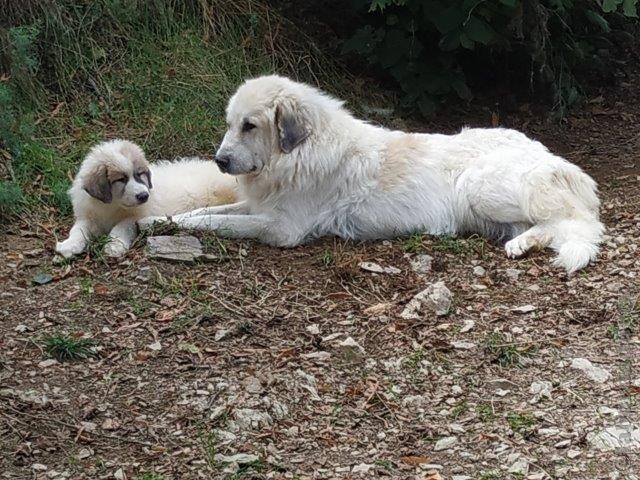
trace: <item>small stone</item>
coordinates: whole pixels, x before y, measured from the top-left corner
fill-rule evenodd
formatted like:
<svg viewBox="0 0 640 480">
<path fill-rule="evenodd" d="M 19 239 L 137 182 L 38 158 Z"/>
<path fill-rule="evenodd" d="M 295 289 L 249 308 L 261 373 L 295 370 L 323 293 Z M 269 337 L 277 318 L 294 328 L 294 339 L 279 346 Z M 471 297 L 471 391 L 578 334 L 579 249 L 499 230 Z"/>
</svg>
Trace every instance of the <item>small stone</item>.
<svg viewBox="0 0 640 480">
<path fill-rule="evenodd" d="M 81 448 L 77 455 L 77 459 L 82 460 L 91 456 L 94 453 L 88 448 Z"/>
<path fill-rule="evenodd" d="M 588 360 L 584 358 L 573 358 L 571 365 L 572 368 L 580 370 L 590 379 L 598 383 L 603 383 L 611 378 L 611 374 L 606 370 L 602 368 L 595 366 Z"/>
<path fill-rule="evenodd" d="M 22 324 L 18 324 L 14 329 L 16 332 L 21 333 L 25 333 L 28 329 L 28 327 L 26 325 Z"/>
<path fill-rule="evenodd" d="M 620 449 L 636 450 L 640 448 L 640 430 L 629 424 L 608 427 L 599 432 L 592 432 L 587 435 L 587 441 L 595 448 L 602 451 L 606 451 Z"/>
<path fill-rule="evenodd" d="M 506 269 L 505 273 L 508 279 L 512 281 L 513 282 L 517 282 L 522 272 L 521 270 L 509 268 L 510 269 Z"/>
<path fill-rule="evenodd" d="M 325 361 L 329 360 L 331 356 L 331 353 L 324 351 L 320 351 L 316 352 L 312 352 L 304 354 L 300 354 L 301 358 L 308 359 L 312 360 Z"/>
<path fill-rule="evenodd" d="M 340 351 L 345 358 L 353 359 L 358 358 L 364 356 L 365 352 L 364 348 L 360 345 L 351 337 L 347 337 L 346 339 L 341 342 L 339 342 L 337 346 Z"/>
<path fill-rule="evenodd" d="M 415 272 L 421 274 L 425 274 L 431 271 L 432 267 L 433 257 L 429 255 L 424 254 L 420 254 L 410 259 L 411 269 Z"/>
<path fill-rule="evenodd" d="M 573 459 L 576 458 L 582 454 L 581 450 L 575 449 L 569 449 L 566 454 L 569 459 Z"/>
<path fill-rule="evenodd" d="M 318 335 L 320 334 L 320 330 L 318 324 L 311 324 L 306 327 L 306 331 L 311 334 L 314 335 Z"/>
<path fill-rule="evenodd" d="M 146 252 L 149 257 L 172 261 L 192 263 L 203 256 L 202 244 L 196 237 L 188 235 L 178 235 L 174 236 L 153 236 L 147 238 L 147 247 Z"/>
<path fill-rule="evenodd" d="M 48 360 L 44 360 L 38 363 L 38 366 L 41 368 L 48 368 L 59 364 L 59 362 L 55 359 L 46 359 Z"/>
<path fill-rule="evenodd" d="M 454 475 L 450 478 L 453 480 L 473 480 L 472 477 L 465 475 Z"/>
<path fill-rule="evenodd" d="M 434 447 L 435 452 L 436 451 L 440 451 L 445 450 L 451 447 L 457 443 L 457 437 L 451 436 L 448 437 L 444 437 L 437 441 Z"/>
<path fill-rule="evenodd" d="M 481 266 L 475 266 L 473 269 L 473 275 L 480 277 L 482 277 L 486 275 L 486 269 Z"/>
<path fill-rule="evenodd" d="M 243 385 L 245 389 L 248 393 L 255 394 L 260 394 L 263 390 L 260 380 L 255 377 L 251 376 L 243 380 Z"/>
<path fill-rule="evenodd" d="M 568 440 L 563 440 L 558 442 L 555 444 L 554 445 L 555 448 L 564 448 L 570 445 L 571 444 L 571 440 L 567 439 Z"/>
<path fill-rule="evenodd" d="M 162 348 L 160 341 L 156 341 L 151 344 L 148 345 L 149 350 L 156 351 L 160 351 Z"/>
<path fill-rule="evenodd" d="M 619 411 L 616 409 L 610 408 L 606 406 L 600 406 L 598 409 L 598 413 L 602 415 L 606 415 L 608 416 L 615 417 L 614 418 L 619 416 Z"/>
<path fill-rule="evenodd" d="M 356 465 L 352 468 L 351 473 L 353 474 L 364 473 L 368 473 L 374 466 L 375 465 L 362 463 L 363 464 Z"/>
<path fill-rule="evenodd" d="M 438 282 L 431 285 L 414 296 L 400 315 L 402 319 L 412 319 L 417 320 L 424 316 L 428 313 L 435 313 L 436 317 L 445 315 L 449 312 L 452 302 L 452 292 L 447 288 L 443 282 Z"/>
<path fill-rule="evenodd" d="M 242 429 L 258 429 L 267 427 L 273 425 L 273 418 L 268 413 L 258 410 L 246 408 L 244 409 L 239 409 L 234 412 L 234 417 L 238 425 Z"/>
<path fill-rule="evenodd" d="M 259 461 L 260 459 L 257 455 L 241 453 L 229 456 L 218 454 L 213 457 L 217 462 L 224 463 L 234 463 L 239 465 L 243 465 L 252 464 Z"/>
<path fill-rule="evenodd" d="M 476 344 L 471 342 L 459 341 L 452 341 L 451 344 L 455 349 L 470 350 L 476 348 Z"/>
<path fill-rule="evenodd" d="M 214 340 L 216 341 L 220 341 L 227 337 L 231 331 L 232 330 L 224 329 L 218 329 L 215 334 L 214 336 Z"/>
<path fill-rule="evenodd" d="M 532 305 L 523 305 L 525 306 L 520 306 L 512 308 L 511 310 L 516 313 L 526 314 L 534 311 L 538 308 Z"/>
<path fill-rule="evenodd" d="M 529 391 L 533 396 L 529 403 L 536 403 L 540 401 L 543 397 L 546 398 L 551 399 L 551 392 L 553 388 L 552 383 L 548 381 L 534 381 L 531 385 Z"/>
<path fill-rule="evenodd" d="M 514 474 L 523 476 L 528 474 L 529 467 L 529 463 L 526 458 L 520 457 L 512 463 L 507 472 Z"/>
<path fill-rule="evenodd" d="M 470 319 L 466 320 L 465 320 L 462 328 L 460 329 L 460 333 L 466 333 L 472 329 L 475 325 L 475 321 Z"/>
<path fill-rule="evenodd" d="M 38 471 L 45 471 L 49 468 L 47 466 L 39 463 L 35 463 L 31 465 L 31 467 L 32 469 Z"/>
<path fill-rule="evenodd" d="M 117 480 L 126 480 L 126 474 L 125 474 L 123 469 L 121 468 L 119 468 L 113 475 L 113 477 Z"/>
<path fill-rule="evenodd" d="M 371 262 L 361 262 L 359 265 L 361 269 L 371 272 L 375 273 L 396 274 L 401 273 L 401 270 L 395 267 L 390 266 L 388 267 L 383 267 L 377 263 Z"/>
<path fill-rule="evenodd" d="M 81 427 L 83 431 L 90 432 L 94 432 L 97 428 L 97 424 L 93 422 L 83 421 L 84 422 L 80 422 Z"/>
</svg>

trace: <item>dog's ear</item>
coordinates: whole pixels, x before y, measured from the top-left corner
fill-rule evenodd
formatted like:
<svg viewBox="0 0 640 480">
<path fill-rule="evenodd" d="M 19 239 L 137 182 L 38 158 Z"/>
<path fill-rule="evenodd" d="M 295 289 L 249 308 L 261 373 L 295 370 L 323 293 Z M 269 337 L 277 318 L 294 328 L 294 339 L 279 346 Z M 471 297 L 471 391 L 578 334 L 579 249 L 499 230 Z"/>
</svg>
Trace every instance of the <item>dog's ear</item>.
<svg viewBox="0 0 640 480">
<path fill-rule="evenodd" d="M 310 132 L 306 118 L 304 113 L 296 102 L 292 100 L 283 100 L 276 105 L 275 114 L 275 121 L 278 131 L 280 149 L 283 153 L 288 154 L 305 140 L 309 136 Z"/>
<path fill-rule="evenodd" d="M 111 203 L 112 199 L 111 184 L 108 179 L 106 166 L 102 165 L 99 165 L 85 177 L 82 187 L 89 195 L 105 203 Z"/>
</svg>

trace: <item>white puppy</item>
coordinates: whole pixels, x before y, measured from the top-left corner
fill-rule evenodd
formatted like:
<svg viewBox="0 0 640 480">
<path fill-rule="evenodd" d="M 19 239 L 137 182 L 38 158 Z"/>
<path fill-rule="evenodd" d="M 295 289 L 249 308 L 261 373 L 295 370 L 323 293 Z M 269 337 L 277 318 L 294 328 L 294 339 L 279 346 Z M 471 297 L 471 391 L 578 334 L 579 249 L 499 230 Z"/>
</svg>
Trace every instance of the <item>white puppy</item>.
<svg viewBox="0 0 640 480">
<path fill-rule="evenodd" d="M 216 155 L 221 170 L 239 176 L 241 189 L 248 200 L 233 205 L 202 210 L 172 218 L 179 226 L 215 230 L 225 236 L 258 239 L 278 246 L 293 246 L 312 238 L 330 234 L 352 239 L 381 239 L 418 232 L 454 235 L 473 232 L 497 239 L 510 239 L 505 246 L 508 257 L 519 257 L 532 248 L 552 247 L 557 253 L 554 263 L 571 272 L 583 267 L 596 257 L 604 226 L 599 221 L 599 201 L 595 182 L 578 167 L 551 153 L 541 144 L 516 131 L 504 129 L 466 129 L 456 135 L 414 134 L 384 129 L 354 118 L 339 101 L 309 86 L 276 76 L 266 76 L 246 81 L 231 98 L 227 107 L 228 130 Z M 156 218 L 142 220 L 141 225 L 150 225 Z"/>
<path fill-rule="evenodd" d="M 146 160 L 144 153 L 138 145 L 125 140 L 114 140 L 95 145 L 84 160 L 69 191 L 74 211 L 75 221 L 67 240 L 57 243 L 56 251 L 64 257 L 70 257 L 83 252 L 91 239 L 108 233 L 110 238 L 104 249 L 107 255 L 117 257 L 126 253 L 137 234 L 135 220 L 151 215 L 171 215 L 192 210 L 199 207 L 219 205 L 237 201 L 237 181 L 233 176 L 222 173 L 214 163 L 196 158 L 170 162 L 159 162 L 150 165 Z"/>
</svg>

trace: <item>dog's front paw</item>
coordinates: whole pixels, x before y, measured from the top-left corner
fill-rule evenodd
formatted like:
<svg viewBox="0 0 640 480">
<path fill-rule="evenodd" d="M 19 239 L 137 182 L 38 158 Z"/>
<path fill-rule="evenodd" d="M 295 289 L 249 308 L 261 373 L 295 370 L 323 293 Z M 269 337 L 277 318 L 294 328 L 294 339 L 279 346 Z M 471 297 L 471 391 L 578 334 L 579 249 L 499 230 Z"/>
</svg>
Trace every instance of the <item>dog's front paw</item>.
<svg viewBox="0 0 640 480">
<path fill-rule="evenodd" d="M 171 220 L 165 216 L 149 216 L 136 221 L 138 227 L 141 232 L 148 232 L 152 230 L 155 225 L 163 225 L 169 222 Z"/>
<path fill-rule="evenodd" d="M 62 242 L 57 242 L 55 250 L 58 254 L 65 258 L 70 258 L 83 252 L 85 247 L 84 243 L 74 241 L 70 239 L 68 239 Z"/>
<path fill-rule="evenodd" d="M 121 241 L 116 239 L 112 239 L 105 245 L 104 250 L 104 254 L 109 257 L 114 258 L 119 258 L 123 256 L 127 253 L 128 249 Z"/>
<path fill-rule="evenodd" d="M 528 246 L 524 240 L 524 239 L 519 236 L 505 243 L 505 250 L 507 257 L 512 258 L 518 258 L 524 255 L 528 251 Z"/>
</svg>

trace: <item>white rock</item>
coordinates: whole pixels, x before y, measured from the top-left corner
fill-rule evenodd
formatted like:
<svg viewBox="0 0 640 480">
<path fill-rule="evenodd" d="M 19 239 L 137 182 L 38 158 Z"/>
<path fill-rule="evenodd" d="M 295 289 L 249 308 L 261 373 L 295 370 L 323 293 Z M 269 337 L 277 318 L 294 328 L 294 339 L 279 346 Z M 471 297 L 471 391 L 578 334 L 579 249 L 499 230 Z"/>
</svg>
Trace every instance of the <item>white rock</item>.
<svg viewBox="0 0 640 480">
<path fill-rule="evenodd" d="M 215 341 L 219 341 L 227 337 L 230 332 L 230 330 L 226 329 L 218 329 L 215 334 L 214 337 L 214 339 Z"/>
<path fill-rule="evenodd" d="M 97 424 L 93 422 L 83 421 L 84 422 L 80 422 L 81 427 L 84 431 L 89 432 L 94 432 L 97 428 Z"/>
<path fill-rule="evenodd" d="M 514 282 L 518 281 L 519 277 L 520 276 L 522 272 L 521 270 L 509 268 L 505 270 L 505 275 L 506 273 L 507 278 Z"/>
<path fill-rule="evenodd" d="M 319 324 L 311 324 L 306 327 L 306 331 L 311 334 L 313 335 L 317 335 L 320 334 Z"/>
<path fill-rule="evenodd" d="M 459 341 L 452 341 L 451 344 L 455 349 L 470 350 L 476 348 L 476 344 L 471 342 Z"/>
<path fill-rule="evenodd" d="M 27 331 L 28 329 L 28 327 L 26 325 L 22 324 L 18 324 L 14 329 L 15 331 L 19 333 L 23 333 Z"/>
<path fill-rule="evenodd" d="M 193 262 L 198 259 L 204 257 L 203 252 L 202 245 L 196 237 L 188 235 L 177 235 L 175 236 L 153 236 L 147 238 L 147 254 L 149 257 L 182 262 Z"/>
<path fill-rule="evenodd" d="M 540 401 L 544 397 L 550 399 L 552 398 L 551 393 L 553 387 L 551 382 L 547 381 L 534 381 L 531 385 L 529 391 L 533 396 L 529 403 L 536 403 Z"/>
<path fill-rule="evenodd" d="M 523 305 L 525 306 L 520 306 L 512 308 L 511 310 L 516 313 L 526 314 L 534 311 L 538 308 L 537 307 L 533 305 Z"/>
<path fill-rule="evenodd" d="M 156 341 L 151 344 L 148 345 L 148 348 L 153 351 L 160 351 L 162 348 L 160 341 Z"/>
<path fill-rule="evenodd" d="M 529 463 L 526 458 L 520 457 L 511 464 L 507 472 L 514 474 L 519 475 L 527 475 L 529 468 Z"/>
<path fill-rule="evenodd" d="M 340 352 L 346 357 L 352 359 L 364 356 L 365 352 L 364 348 L 360 345 L 351 337 L 347 337 L 346 339 L 341 342 L 339 342 L 337 346 Z"/>
<path fill-rule="evenodd" d="M 556 427 L 549 427 L 545 428 L 539 428 L 538 430 L 538 434 L 542 436 L 555 436 L 559 434 L 560 433 L 560 429 Z"/>
<path fill-rule="evenodd" d="M 235 463 L 239 465 L 244 465 L 253 463 L 259 461 L 259 456 L 251 454 L 240 453 L 230 456 L 226 456 L 221 454 L 217 454 L 213 457 L 217 462 L 224 463 Z"/>
<path fill-rule="evenodd" d="M 481 266 L 475 266 L 473 269 L 473 275 L 481 277 L 486 275 L 486 269 Z"/>
<path fill-rule="evenodd" d="M 239 409 L 234 412 L 234 417 L 239 428 L 244 429 L 257 429 L 267 427 L 273 424 L 273 418 L 266 412 L 253 409 L 246 408 L 242 409 Z"/>
<path fill-rule="evenodd" d="M 87 448 L 81 448 L 78 453 L 76 457 L 80 460 L 90 457 L 93 453 L 91 449 Z"/>
<path fill-rule="evenodd" d="M 316 381 L 315 377 L 307 373 L 300 369 L 296 370 L 296 374 L 301 380 L 300 384 L 302 388 L 303 388 L 310 392 L 311 395 L 314 400 L 322 400 L 318 394 Z"/>
<path fill-rule="evenodd" d="M 570 445 L 571 444 L 571 440 L 568 439 L 557 442 L 554 446 L 556 448 L 564 448 Z"/>
<path fill-rule="evenodd" d="M 465 319 L 463 326 L 460 330 L 460 333 L 465 333 L 471 330 L 475 325 L 475 321 L 470 319 L 466 320 Z"/>
<path fill-rule="evenodd" d="M 424 254 L 420 254 L 410 259 L 411 269 L 415 272 L 421 274 L 425 274 L 431 271 L 432 266 L 433 258 L 432 256 Z"/>
<path fill-rule="evenodd" d="M 569 459 L 573 459 L 576 458 L 582 454 L 581 450 L 575 449 L 569 449 L 567 452 L 567 456 Z"/>
<path fill-rule="evenodd" d="M 603 383 L 611 378 L 611 374 L 607 370 L 593 365 L 588 359 L 582 358 L 573 358 L 571 365 L 572 368 L 577 369 L 583 371 L 588 378 L 598 383 Z"/>
<path fill-rule="evenodd" d="M 610 408 L 606 406 L 600 406 L 598 409 L 598 413 L 602 415 L 607 415 L 615 418 L 619 416 L 619 411 L 616 409 Z"/>
<path fill-rule="evenodd" d="M 38 471 L 45 471 L 49 468 L 47 466 L 39 463 L 35 463 L 31 465 L 31 467 L 32 469 Z"/>
<path fill-rule="evenodd" d="M 319 351 L 315 352 L 312 352 L 300 355 L 302 358 L 307 359 L 315 360 L 324 361 L 328 360 L 331 356 L 332 355 L 328 352 L 324 351 Z"/>
<path fill-rule="evenodd" d="M 635 450 L 640 448 L 640 430 L 629 424 L 615 426 L 610 426 L 599 432 L 592 432 L 587 435 L 587 441 L 595 448 L 602 451 L 621 449 Z"/>
<path fill-rule="evenodd" d="M 245 389 L 248 393 L 254 394 L 258 394 L 262 392 L 263 388 L 259 379 L 253 376 L 249 376 L 242 381 L 243 385 Z"/>
<path fill-rule="evenodd" d="M 114 471 L 113 478 L 115 478 L 117 480 L 126 480 L 126 475 L 123 469 L 121 468 L 119 468 L 115 473 Z"/>
<path fill-rule="evenodd" d="M 374 466 L 375 465 L 362 463 L 363 464 L 356 465 L 352 468 L 351 473 L 353 474 L 364 473 L 368 473 Z"/>
<path fill-rule="evenodd" d="M 448 436 L 450 437 L 444 437 L 437 441 L 434 447 L 435 452 L 436 451 L 441 451 L 447 449 L 451 447 L 457 443 L 457 437 L 453 436 Z"/>
<path fill-rule="evenodd" d="M 473 480 L 472 477 L 465 475 L 454 475 L 450 478 L 453 480 Z"/>
<path fill-rule="evenodd" d="M 452 294 L 443 282 L 436 282 L 414 296 L 400 315 L 402 319 L 412 319 L 417 320 L 429 313 L 435 313 L 436 316 L 442 316 L 448 313 L 452 303 Z"/>
<path fill-rule="evenodd" d="M 361 262 L 359 265 L 361 269 L 371 272 L 375 273 L 379 273 L 394 274 L 401 273 L 401 270 L 395 267 L 390 266 L 388 267 L 383 267 L 377 263 L 371 262 Z"/>
<path fill-rule="evenodd" d="M 60 363 L 55 359 L 46 359 L 48 360 L 44 360 L 38 363 L 38 366 L 41 368 L 48 368 L 56 365 Z"/>
</svg>

